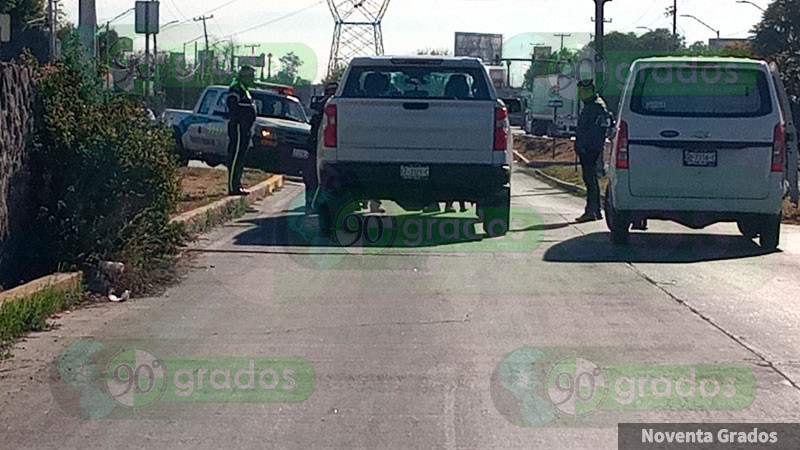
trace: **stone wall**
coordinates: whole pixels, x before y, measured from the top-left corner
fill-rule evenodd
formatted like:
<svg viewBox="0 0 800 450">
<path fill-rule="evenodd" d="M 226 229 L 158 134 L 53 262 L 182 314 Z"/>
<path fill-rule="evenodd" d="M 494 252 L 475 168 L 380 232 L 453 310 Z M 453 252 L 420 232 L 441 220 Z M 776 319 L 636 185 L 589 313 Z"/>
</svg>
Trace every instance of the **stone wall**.
<svg viewBox="0 0 800 450">
<path fill-rule="evenodd" d="M 18 243 L 17 239 L 30 219 L 30 208 L 26 201 L 28 176 L 25 169 L 28 143 L 32 135 L 34 90 L 32 70 L 14 64 L 0 63 L 0 284 L 6 285 L 19 280 L 9 280 L 10 273 L 15 271 L 11 259 Z"/>
</svg>

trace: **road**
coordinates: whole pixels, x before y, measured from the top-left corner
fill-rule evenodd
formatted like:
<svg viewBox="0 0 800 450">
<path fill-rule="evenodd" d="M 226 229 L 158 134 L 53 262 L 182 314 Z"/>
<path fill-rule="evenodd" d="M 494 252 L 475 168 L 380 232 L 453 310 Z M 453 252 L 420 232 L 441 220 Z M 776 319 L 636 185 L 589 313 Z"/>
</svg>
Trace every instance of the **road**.
<svg viewBox="0 0 800 450">
<path fill-rule="evenodd" d="M 738 236 L 734 225 L 718 225 L 699 232 L 666 223 L 653 223 L 651 232 L 633 234 L 630 248 L 615 249 L 609 244 L 604 223 L 571 224 L 582 211 L 582 201 L 518 171 L 513 176 L 513 213 L 534 219 L 514 226 L 522 247 L 511 249 L 483 241 L 423 248 L 391 248 L 381 252 L 311 245 L 289 237 L 289 229 L 302 229 L 303 220 L 295 207 L 303 186 L 292 183 L 239 220 L 208 234 L 193 245 L 191 264 L 182 282 L 158 297 L 81 309 L 62 316 L 55 331 L 33 334 L 14 349 L 15 357 L 0 365 L 0 440 L 2 448 L 387 448 L 500 449 L 523 448 L 617 448 L 616 422 L 800 422 L 800 280 L 800 227 L 784 227 L 782 252 L 764 255 L 756 245 Z M 720 364 L 744 366 L 756 379 L 755 399 L 742 410 L 606 411 L 574 426 L 521 426 L 505 419 L 522 411 L 498 384 L 498 367 L 511 352 L 523 348 L 602 348 L 621 364 Z M 81 419 L 58 356 L 79 339 L 101 342 L 133 342 L 155 354 L 189 357 L 301 357 L 314 366 L 314 394 L 298 403 L 174 403 L 152 410 L 141 408 L 135 420 Z"/>
</svg>

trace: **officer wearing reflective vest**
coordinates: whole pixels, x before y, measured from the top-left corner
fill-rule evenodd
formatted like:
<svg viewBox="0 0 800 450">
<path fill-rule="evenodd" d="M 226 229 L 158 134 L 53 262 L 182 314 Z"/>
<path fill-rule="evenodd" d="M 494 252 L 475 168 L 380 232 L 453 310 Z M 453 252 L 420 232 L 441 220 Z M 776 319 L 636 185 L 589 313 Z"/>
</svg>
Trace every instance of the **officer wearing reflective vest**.
<svg viewBox="0 0 800 450">
<path fill-rule="evenodd" d="M 231 84 L 228 92 L 227 105 L 229 112 L 228 135 L 229 139 L 228 154 L 228 166 L 229 172 L 228 189 L 229 195 L 247 195 L 248 191 L 242 188 L 241 181 L 246 155 L 251 141 L 251 129 L 258 113 L 250 91 L 255 79 L 255 68 L 244 64 Z"/>
</svg>

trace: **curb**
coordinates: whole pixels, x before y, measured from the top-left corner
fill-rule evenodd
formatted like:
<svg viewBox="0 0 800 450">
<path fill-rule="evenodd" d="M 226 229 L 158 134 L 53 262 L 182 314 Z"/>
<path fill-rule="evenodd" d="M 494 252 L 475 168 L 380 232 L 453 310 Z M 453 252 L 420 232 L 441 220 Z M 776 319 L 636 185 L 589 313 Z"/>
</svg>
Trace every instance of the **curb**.
<svg viewBox="0 0 800 450">
<path fill-rule="evenodd" d="M 514 150 L 514 155 L 525 163 L 526 167 L 520 168 L 522 172 L 541 179 L 546 182 L 574 194 L 585 196 L 587 192 L 585 188 L 571 183 L 566 182 L 546 174 L 539 169 L 526 166 L 532 162 L 516 150 Z"/>
<path fill-rule="evenodd" d="M 49 275 L 32 281 L 4 292 L 0 292 L 0 305 L 7 302 L 23 299 L 31 296 L 39 292 L 49 289 L 59 292 L 75 291 L 80 289 L 82 280 L 82 272 L 72 272 L 70 273 L 58 273 Z"/>
<path fill-rule="evenodd" d="M 249 194 L 245 197 L 238 197 L 230 196 L 219 200 L 208 205 L 185 212 L 171 219 L 169 223 L 183 223 L 188 225 L 201 219 L 210 213 L 220 210 L 233 203 L 239 202 L 243 200 L 249 205 L 269 195 L 282 188 L 284 184 L 284 175 L 273 175 L 265 181 L 251 188 Z"/>
</svg>

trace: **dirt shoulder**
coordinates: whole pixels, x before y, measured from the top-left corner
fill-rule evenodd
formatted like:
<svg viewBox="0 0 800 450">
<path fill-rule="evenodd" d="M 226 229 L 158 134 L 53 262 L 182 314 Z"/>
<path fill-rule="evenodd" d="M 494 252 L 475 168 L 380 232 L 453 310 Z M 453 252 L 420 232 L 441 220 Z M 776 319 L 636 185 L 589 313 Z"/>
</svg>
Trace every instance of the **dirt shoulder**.
<svg viewBox="0 0 800 450">
<path fill-rule="evenodd" d="M 224 170 L 209 168 L 183 167 L 179 169 L 181 179 L 181 196 L 178 207 L 177 214 L 210 204 L 227 196 L 228 171 Z M 248 188 L 256 185 L 269 178 L 271 174 L 259 170 L 246 168 L 242 178 L 243 187 Z"/>
</svg>

